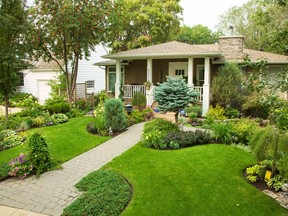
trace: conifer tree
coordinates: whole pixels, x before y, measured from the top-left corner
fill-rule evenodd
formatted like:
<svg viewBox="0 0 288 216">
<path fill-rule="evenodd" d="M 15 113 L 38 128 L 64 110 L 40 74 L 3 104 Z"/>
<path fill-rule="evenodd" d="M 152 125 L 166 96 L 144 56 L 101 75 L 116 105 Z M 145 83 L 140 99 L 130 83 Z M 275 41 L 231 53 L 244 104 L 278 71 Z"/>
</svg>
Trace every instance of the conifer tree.
<svg viewBox="0 0 288 216">
<path fill-rule="evenodd" d="M 181 78 L 167 77 L 167 82 L 165 82 L 161 84 L 157 87 L 155 88 L 154 97 L 155 100 L 158 104 L 159 111 L 163 113 L 170 112 L 174 112 L 175 114 L 175 122 L 178 123 L 178 115 L 180 110 L 185 108 L 189 103 L 193 103 L 197 102 L 197 92 L 193 91 L 187 84 L 183 78 Z"/>
</svg>

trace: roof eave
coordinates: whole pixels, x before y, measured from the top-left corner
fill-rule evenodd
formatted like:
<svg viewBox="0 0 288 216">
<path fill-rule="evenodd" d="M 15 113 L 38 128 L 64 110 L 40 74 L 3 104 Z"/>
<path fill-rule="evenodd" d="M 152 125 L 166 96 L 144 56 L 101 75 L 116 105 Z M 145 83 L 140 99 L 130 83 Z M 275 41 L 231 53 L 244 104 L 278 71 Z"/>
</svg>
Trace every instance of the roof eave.
<svg viewBox="0 0 288 216">
<path fill-rule="evenodd" d="M 156 59 L 165 59 L 169 58 L 176 59 L 194 57 L 194 58 L 201 57 L 219 57 L 221 53 L 217 52 L 210 52 L 208 53 L 188 53 L 182 54 L 184 53 L 165 54 L 144 54 L 126 55 L 112 55 L 114 54 L 106 55 L 102 56 L 102 58 L 120 60 L 125 59 L 125 60 L 144 59 L 151 59 L 149 58 Z"/>
</svg>

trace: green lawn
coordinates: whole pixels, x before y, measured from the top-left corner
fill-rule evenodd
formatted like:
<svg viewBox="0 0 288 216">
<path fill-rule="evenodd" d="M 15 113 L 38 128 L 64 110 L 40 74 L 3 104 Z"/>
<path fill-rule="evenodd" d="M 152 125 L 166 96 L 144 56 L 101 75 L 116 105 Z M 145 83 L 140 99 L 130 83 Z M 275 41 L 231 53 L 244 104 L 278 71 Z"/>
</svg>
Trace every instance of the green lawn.
<svg viewBox="0 0 288 216">
<path fill-rule="evenodd" d="M 256 163 L 256 159 L 249 153 L 232 146 L 215 144 L 211 144 L 171 151 L 168 150 L 160 151 L 144 148 L 139 145 L 137 145 L 104 167 L 113 170 L 121 174 L 128 179 L 134 188 L 132 200 L 127 208 L 122 215 L 141 215 L 154 216 L 163 215 L 167 216 L 184 215 L 242 215 L 255 215 L 259 216 L 263 215 L 287 215 L 288 211 L 284 209 L 272 199 L 265 195 L 260 191 L 249 184 L 242 176 L 242 170 L 249 165 Z"/>
<path fill-rule="evenodd" d="M 52 157 L 57 161 L 61 163 L 73 158 L 78 155 L 89 150 L 110 139 L 110 137 L 97 136 L 90 134 L 86 131 L 86 127 L 89 121 L 90 122 L 94 120 L 90 117 L 80 117 L 71 119 L 66 123 L 54 126 L 44 127 L 30 130 L 25 133 L 29 134 L 35 131 L 37 131 L 46 138 L 46 140 L 49 146 Z M 17 157 L 21 152 L 25 153 L 25 145 L 21 146 L 17 146 L 13 148 L 0 152 L 0 162 L 6 162 L 13 158 Z"/>
</svg>

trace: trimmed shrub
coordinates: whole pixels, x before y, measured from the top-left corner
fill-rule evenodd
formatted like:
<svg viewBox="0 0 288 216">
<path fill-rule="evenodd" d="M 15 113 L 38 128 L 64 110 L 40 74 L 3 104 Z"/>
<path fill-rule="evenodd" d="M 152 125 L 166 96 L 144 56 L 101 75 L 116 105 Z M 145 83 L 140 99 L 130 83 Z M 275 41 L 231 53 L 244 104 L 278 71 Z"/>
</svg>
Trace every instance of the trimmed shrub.
<svg viewBox="0 0 288 216">
<path fill-rule="evenodd" d="M 186 147 L 203 144 L 207 144 L 211 142 L 211 137 L 210 133 L 207 132 L 202 130 L 198 130 L 194 131 L 185 131 L 175 132 L 171 132 L 167 134 L 164 140 L 165 143 L 168 143 L 168 148 L 174 149 L 175 148 L 181 148 Z"/>
<path fill-rule="evenodd" d="M 86 129 L 89 133 L 93 134 L 97 134 L 98 130 L 97 132 L 97 129 L 95 125 L 95 122 L 89 122 L 87 125 Z"/>
<path fill-rule="evenodd" d="M 201 117 L 202 115 L 202 108 L 201 106 L 193 105 L 192 105 L 187 107 L 186 106 L 185 111 L 187 116 L 189 116 L 190 113 L 196 113 L 196 117 Z"/>
<path fill-rule="evenodd" d="M 127 116 L 130 124 L 136 124 L 141 122 L 144 121 L 144 113 L 139 111 L 140 110 L 133 110 L 130 115 Z"/>
<path fill-rule="evenodd" d="M 36 175 L 40 175 L 40 174 L 53 168 L 54 164 L 55 165 L 50 155 L 49 148 L 46 141 L 44 137 L 42 137 L 38 132 L 34 132 L 28 139 L 28 145 L 27 145 L 29 161 L 33 165 L 34 169 L 34 171 L 33 171 Z"/>
<path fill-rule="evenodd" d="M 8 171 L 9 173 L 9 167 L 8 163 L 0 163 L 0 181 L 4 180 L 9 177 Z"/>
<path fill-rule="evenodd" d="M 123 104 L 121 100 L 117 99 L 110 99 L 105 101 L 105 108 L 104 112 L 106 124 L 106 128 L 110 128 L 111 126 L 112 131 L 115 132 L 123 131 L 126 129 L 127 125 L 127 121 Z"/>
<path fill-rule="evenodd" d="M 70 106 L 68 102 L 62 101 L 60 102 L 52 103 L 45 106 L 45 107 L 49 112 L 50 114 L 65 113 L 70 111 Z"/>
<path fill-rule="evenodd" d="M 225 116 L 229 117 L 228 118 L 228 119 L 239 118 L 240 117 L 240 113 L 237 109 L 231 108 L 229 108 L 225 110 Z"/>
<path fill-rule="evenodd" d="M 146 99 L 145 95 L 139 92 L 138 92 L 134 94 L 132 98 L 132 105 L 137 107 L 140 110 L 138 111 L 142 111 L 146 106 Z"/>
<path fill-rule="evenodd" d="M 214 109 L 211 105 L 209 109 L 209 110 L 206 114 L 206 118 L 211 118 L 215 120 L 223 120 L 227 119 L 225 115 L 224 116 L 225 112 L 225 109 L 219 105 L 217 104 L 215 108 Z"/>
</svg>

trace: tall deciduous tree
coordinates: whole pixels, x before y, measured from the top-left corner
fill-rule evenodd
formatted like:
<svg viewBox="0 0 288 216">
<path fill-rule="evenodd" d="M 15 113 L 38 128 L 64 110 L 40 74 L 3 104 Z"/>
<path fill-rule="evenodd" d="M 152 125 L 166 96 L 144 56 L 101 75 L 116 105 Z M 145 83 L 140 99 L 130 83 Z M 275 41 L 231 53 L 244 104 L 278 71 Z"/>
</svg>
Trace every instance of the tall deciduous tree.
<svg viewBox="0 0 288 216">
<path fill-rule="evenodd" d="M 18 73 L 19 72 L 29 67 L 28 58 L 28 54 L 31 50 L 29 44 L 27 44 L 27 37 L 29 26 L 27 11 L 25 8 L 26 1 L 22 0 L 0 0 L 0 97 L 3 97 L 5 102 L 5 111 L 6 125 L 8 125 L 8 112 L 9 100 L 10 96 L 14 93 L 19 80 Z"/>
<path fill-rule="evenodd" d="M 56 0 L 35 0 L 35 4 L 31 11 L 35 26 L 35 39 L 38 50 L 36 57 L 40 58 L 41 57 L 48 61 L 55 60 L 65 75 L 68 100 L 70 102 L 74 100 L 74 94 L 76 85 L 76 81 L 78 73 L 78 61 L 84 57 L 88 57 L 91 49 L 93 50 L 96 44 L 105 40 L 109 29 L 117 14 L 117 8 L 115 8 L 115 2 L 121 1 L 109 0 L 64 0 L 60 1 Z"/>
<path fill-rule="evenodd" d="M 260 0 L 252 0 L 240 7 L 234 7 L 230 9 L 227 13 L 221 16 L 220 21 L 217 29 L 223 32 L 227 32 L 230 26 L 233 26 L 234 34 L 240 34 L 245 36 L 245 46 L 248 48 L 259 50 L 275 52 L 282 54 L 288 54 L 288 18 L 287 20 L 288 12 L 288 4 L 284 4 L 286 1 Z"/>
<path fill-rule="evenodd" d="M 191 27 L 184 25 L 184 26 L 180 28 L 180 30 L 175 39 L 180 42 L 182 42 L 190 44 L 210 44 L 214 43 L 218 41 L 218 34 L 214 33 L 206 26 L 200 25 L 201 24 Z"/>
<path fill-rule="evenodd" d="M 120 26 L 120 29 L 115 29 L 112 35 L 113 39 L 111 46 L 114 51 L 121 51 L 129 49 L 137 48 L 160 43 L 166 42 L 172 39 L 176 34 L 179 30 L 180 23 L 182 11 L 183 10 L 179 4 L 180 0 L 124 0 L 123 4 L 121 4 L 121 18 L 118 19 L 117 26 Z"/>
<path fill-rule="evenodd" d="M 197 102 L 197 92 L 193 91 L 187 84 L 183 78 L 181 78 L 167 77 L 167 82 L 165 82 L 161 84 L 157 87 L 155 88 L 154 97 L 155 100 L 158 104 L 159 111 L 163 113 L 170 112 L 174 112 L 175 114 L 175 122 L 178 123 L 178 115 L 180 110 L 183 109 L 189 105 L 189 103 L 193 103 Z"/>
</svg>

